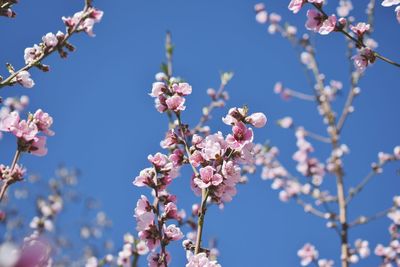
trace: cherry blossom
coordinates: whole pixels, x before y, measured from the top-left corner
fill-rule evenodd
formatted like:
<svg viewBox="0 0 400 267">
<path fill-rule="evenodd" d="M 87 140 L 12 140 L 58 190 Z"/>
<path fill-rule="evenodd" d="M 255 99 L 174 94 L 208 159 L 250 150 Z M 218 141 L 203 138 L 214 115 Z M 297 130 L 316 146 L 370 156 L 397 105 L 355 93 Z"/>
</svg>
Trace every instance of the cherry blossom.
<svg viewBox="0 0 400 267">
<path fill-rule="evenodd" d="M 320 33 L 321 35 L 325 35 L 335 30 L 337 20 L 335 15 L 332 15 L 327 18 L 321 13 L 319 11 L 312 9 L 311 9 L 307 11 L 307 15 L 308 19 L 305 26 L 308 30 L 312 30 L 312 31 Z"/>
</svg>

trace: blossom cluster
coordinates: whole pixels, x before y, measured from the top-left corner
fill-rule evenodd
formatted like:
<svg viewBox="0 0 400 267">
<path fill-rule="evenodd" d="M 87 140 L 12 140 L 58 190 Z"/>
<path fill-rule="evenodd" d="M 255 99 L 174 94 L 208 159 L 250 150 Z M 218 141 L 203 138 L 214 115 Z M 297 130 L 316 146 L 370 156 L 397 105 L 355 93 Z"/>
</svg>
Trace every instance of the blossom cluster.
<svg viewBox="0 0 400 267">
<path fill-rule="evenodd" d="M 309 243 L 306 243 L 297 253 L 301 260 L 301 266 L 308 266 L 312 263 L 314 263 L 319 267 L 333 267 L 334 265 L 334 261 L 326 259 L 318 259 L 319 257 L 319 253 L 313 245 Z"/>
<path fill-rule="evenodd" d="M 21 119 L 18 111 L 13 111 L 1 118 L 0 125 L 0 131 L 13 133 L 12 134 L 17 137 L 18 149 L 21 152 L 27 152 L 39 156 L 43 156 L 47 154 L 46 142 L 47 138 L 43 135 L 39 135 L 40 132 L 48 136 L 54 135 L 54 132 L 50 128 L 53 123 L 53 118 L 47 113 L 40 109 L 39 109 L 33 114 L 29 114 L 27 119 Z"/>
<path fill-rule="evenodd" d="M 171 242 L 182 239 L 184 235 L 178 225 L 185 224 L 197 226 L 193 219 L 184 221 L 186 216 L 184 211 L 178 211 L 176 204 L 176 196 L 168 193 L 167 188 L 179 174 L 179 169 L 184 165 L 190 165 L 194 173 L 191 180 L 191 188 L 197 195 L 201 195 L 204 201 L 221 205 L 232 200 L 237 191 L 236 186 L 241 180 L 241 164 L 253 162 L 253 130 L 245 125 L 251 125 L 258 128 L 263 127 L 268 121 L 263 113 L 254 113 L 249 115 L 247 107 L 230 109 L 227 115 L 222 119 L 224 123 L 232 127 L 232 133 L 225 136 L 220 132 L 212 134 L 206 127 L 201 127 L 209 117 L 209 112 L 215 106 L 214 102 L 226 100 L 223 88 L 231 77 L 222 76 L 221 81 L 221 88 L 218 93 L 210 89 L 208 93 L 212 99 L 212 103 L 198 125 L 192 129 L 181 122 L 181 115 L 185 108 L 186 97 L 192 93 L 191 85 L 167 74 L 161 73 L 156 75 L 156 80 L 153 84 L 150 96 L 155 98 L 155 108 L 161 113 L 167 113 L 170 118 L 175 114 L 176 120 L 172 122 L 164 140 L 160 142 L 161 147 L 169 151 L 168 155 L 159 152 L 147 157 L 153 167 L 143 169 L 133 182 L 137 187 L 148 186 L 152 191 L 154 201 L 150 202 L 146 196 L 142 195 L 138 201 L 135 211 L 135 216 L 140 239 L 144 241 L 151 252 L 147 258 L 149 266 L 163 266 L 168 264 L 171 258 L 165 247 Z M 216 261 L 210 259 L 210 255 L 203 252 L 193 253 L 197 235 L 195 231 L 188 233 L 188 239 L 183 242 L 184 247 L 187 251 L 188 264 L 185 266 L 219 266 Z M 203 205 L 194 205 L 193 218 L 204 215 L 205 209 Z M 176 220 L 178 224 L 166 224 L 170 220 Z"/>
</svg>

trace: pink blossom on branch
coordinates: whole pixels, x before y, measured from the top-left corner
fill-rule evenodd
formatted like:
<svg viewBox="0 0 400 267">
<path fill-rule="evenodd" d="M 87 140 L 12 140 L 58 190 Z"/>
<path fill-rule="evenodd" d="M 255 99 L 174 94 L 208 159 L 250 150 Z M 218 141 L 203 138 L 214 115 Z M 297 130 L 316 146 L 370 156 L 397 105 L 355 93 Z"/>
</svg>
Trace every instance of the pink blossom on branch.
<svg viewBox="0 0 400 267">
<path fill-rule="evenodd" d="M 312 9 L 311 9 L 307 11 L 307 17 L 308 19 L 305 26 L 308 30 L 312 30 L 312 31 L 320 33 L 322 35 L 326 35 L 335 30 L 337 20 L 335 15 L 332 15 L 326 18 L 323 14 L 316 10 Z"/>
</svg>

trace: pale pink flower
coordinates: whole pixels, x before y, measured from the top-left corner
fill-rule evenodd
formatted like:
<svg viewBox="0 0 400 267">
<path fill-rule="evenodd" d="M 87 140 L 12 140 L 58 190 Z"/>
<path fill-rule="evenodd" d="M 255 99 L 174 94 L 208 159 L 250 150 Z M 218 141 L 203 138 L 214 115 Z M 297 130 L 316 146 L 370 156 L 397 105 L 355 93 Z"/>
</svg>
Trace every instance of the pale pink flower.
<svg viewBox="0 0 400 267">
<path fill-rule="evenodd" d="M 38 128 L 38 130 L 50 136 L 54 135 L 54 133 L 53 131 L 49 129 L 53 123 L 53 118 L 47 113 L 43 112 L 43 110 L 41 109 L 39 109 L 34 113 L 33 118 L 34 122 Z"/>
<path fill-rule="evenodd" d="M 154 184 L 153 179 L 155 176 L 154 169 L 152 168 L 148 168 L 141 170 L 139 176 L 137 176 L 133 182 L 134 185 L 139 187 L 152 185 Z"/>
<path fill-rule="evenodd" d="M 48 33 L 44 36 L 43 35 L 42 40 L 46 47 L 50 48 L 53 47 L 57 46 L 58 42 L 58 40 L 55 34 L 54 34 L 50 32 Z"/>
<path fill-rule="evenodd" d="M 164 72 L 160 72 L 155 75 L 155 80 L 159 81 L 163 81 L 168 79 L 168 77 Z"/>
<path fill-rule="evenodd" d="M 297 253 L 301 260 L 301 264 L 302 266 L 306 266 L 308 265 L 315 260 L 318 259 L 318 252 L 312 244 L 307 243 L 297 252 L 299 253 Z"/>
<path fill-rule="evenodd" d="M 369 64 L 369 63 L 373 63 L 375 59 L 375 56 L 372 51 L 368 48 L 364 48 L 360 49 L 358 54 L 352 57 L 355 66 L 359 72 L 363 72 Z"/>
<path fill-rule="evenodd" d="M 200 168 L 200 178 L 196 177 L 193 182 L 200 188 L 207 188 L 212 185 L 217 186 L 222 183 L 223 179 L 221 175 L 217 173 L 213 173 L 216 171 L 215 170 L 212 166 L 207 166 L 203 168 Z"/>
<path fill-rule="evenodd" d="M 87 12 L 90 13 L 89 17 L 83 19 L 83 12 L 81 11 L 74 14 L 73 17 L 62 17 L 62 19 L 65 25 L 70 29 L 74 28 L 78 23 L 80 23 L 79 24 L 77 28 L 78 31 L 84 31 L 90 36 L 95 36 L 93 32 L 93 28 L 94 24 L 100 22 L 103 16 L 103 11 L 91 7 Z"/>
<path fill-rule="evenodd" d="M 173 224 L 172 224 L 167 227 L 166 228 L 164 224 L 164 233 L 166 236 L 168 238 L 174 241 L 176 241 L 182 239 L 184 236 L 180 229 L 180 228 Z"/>
<path fill-rule="evenodd" d="M 186 267 L 221 267 L 221 265 L 216 262 L 218 261 L 212 261 L 208 259 L 206 253 L 202 252 L 195 255 L 192 252 L 188 251 L 187 254 L 188 264 L 187 262 Z"/>
<path fill-rule="evenodd" d="M 311 9 L 307 11 L 307 15 L 308 19 L 305 26 L 308 30 L 312 30 L 312 31 L 320 33 L 321 35 L 325 35 L 335 30 L 337 20 L 335 15 L 332 15 L 327 18 L 325 18 L 323 14 L 322 15 L 319 11 L 312 9 Z"/>
<path fill-rule="evenodd" d="M 318 267 L 332 267 L 334 266 L 334 262 L 333 260 L 321 259 L 319 260 L 318 261 Z"/>
<path fill-rule="evenodd" d="M 32 88 L 35 84 L 31 77 L 30 73 L 27 71 L 22 71 L 20 72 L 19 72 L 13 80 L 13 81 L 17 82 L 23 86 L 23 87 L 28 88 Z"/>
<path fill-rule="evenodd" d="M 398 6 L 395 8 L 396 16 L 396 17 L 399 23 L 400 23 L 400 6 Z"/>
<path fill-rule="evenodd" d="M 197 146 L 202 149 L 201 151 L 201 155 L 203 159 L 208 160 L 216 159 L 218 156 L 222 156 L 224 154 L 227 147 L 227 144 L 223 137 L 221 132 L 211 135 L 209 135 Z"/>
<path fill-rule="evenodd" d="M 33 47 L 29 47 L 24 50 L 24 56 L 25 64 L 31 64 L 39 57 L 40 57 L 43 52 L 43 48 L 35 44 Z"/>
<path fill-rule="evenodd" d="M 11 112 L 2 118 L 0 120 L 0 131 L 10 132 L 17 128 L 19 123 L 20 119 L 19 115 L 17 111 L 12 111 L 14 112 Z"/>
<path fill-rule="evenodd" d="M 355 242 L 355 247 L 357 252 L 360 256 L 361 258 L 365 258 L 369 256 L 370 255 L 369 242 L 365 240 L 357 239 Z"/>
<path fill-rule="evenodd" d="M 266 10 L 265 9 L 265 5 L 263 3 L 259 3 L 254 6 L 254 10 L 256 11 L 256 21 L 261 24 L 263 24 L 267 22 L 268 18 L 268 14 Z"/>
<path fill-rule="evenodd" d="M 284 89 L 282 84 L 281 82 L 277 82 L 274 87 L 274 93 L 277 94 L 281 94 L 283 90 Z"/>
<path fill-rule="evenodd" d="M 253 138 L 253 132 L 251 128 L 246 128 L 245 124 L 241 122 L 240 122 L 233 126 L 232 130 L 233 134 L 229 134 L 226 138 L 226 140 L 229 146 L 233 149 L 238 149 L 242 148 L 247 144 L 252 142 Z"/>
<path fill-rule="evenodd" d="M 141 195 L 141 197 L 137 202 L 135 210 L 135 216 L 138 217 L 139 217 L 145 213 L 150 212 L 152 211 L 150 203 L 145 195 Z"/>
<path fill-rule="evenodd" d="M 189 158 L 190 164 L 191 164 L 195 167 L 201 166 L 200 165 L 203 161 L 204 163 L 204 158 L 202 157 L 202 153 L 199 151 L 197 150 L 192 153 L 192 154 Z"/>
<path fill-rule="evenodd" d="M 290 117 L 285 117 L 281 119 L 277 122 L 279 126 L 286 129 L 292 127 L 293 123 L 293 119 Z"/>
<path fill-rule="evenodd" d="M 180 83 L 176 84 L 176 83 L 172 85 L 172 91 L 182 96 L 190 95 L 192 92 L 192 87 L 187 83 Z"/>
<path fill-rule="evenodd" d="M 178 217 L 178 210 L 176 204 L 172 202 L 170 202 L 166 205 L 165 206 L 163 216 L 164 218 L 169 219 L 177 219 Z"/>
<path fill-rule="evenodd" d="M 139 255 L 144 255 L 148 253 L 149 252 L 149 248 L 147 247 L 145 242 L 142 240 L 140 240 L 136 245 L 136 250 Z"/>
<path fill-rule="evenodd" d="M 225 178 L 226 179 L 225 184 L 232 185 L 234 185 L 239 182 L 241 174 L 241 170 L 239 166 L 232 161 L 224 161 L 222 167 L 222 173 Z"/>
<path fill-rule="evenodd" d="M 44 156 L 47 154 L 48 150 L 46 146 L 46 144 L 47 138 L 44 136 L 40 136 L 36 138 L 35 138 L 33 143 L 31 145 L 29 151 L 32 154 L 38 156 Z"/>
<path fill-rule="evenodd" d="M 341 17 L 347 17 L 349 14 L 352 9 L 353 11 L 353 6 L 351 2 L 351 1 L 346 0 L 342 0 L 339 2 L 339 6 L 337 8 L 337 14 Z"/>
<path fill-rule="evenodd" d="M 394 155 L 396 159 L 400 159 L 400 146 L 396 146 L 394 149 Z"/>
<path fill-rule="evenodd" d="M 12 132 L 16 137 L 21 138 L 28 142 L 35 139 L 37 134 L 38 134 L 38 130 L 37 125 L 31 122 L 27 122 L 26 120 L 21 120 L 12 130 Z"/>
<path fill-rule="evenodd" d="M 270 23 L 272 24 L 276 24 L 280 22 L 281 20 L 281 16 L 279 14 L 275 13 L 271 13 L 269 17 Z"/>
<path fill-rule="evenodd" d="M 20 181 L 23 180 L 23 176 L 25 175 L 26 171 L 25 167 L 24 169 L 20 164 L 15 164 L 14 168 L 11 172 L 11 168 L 2 164 L 0 164 L 0 180 L 3 180 L 11 178 L 16 181 Z"/>
<path fill-rule="evenodd" d="M 147 230 L 154 222 L 154 214 L 151 212 L 145 212 L 140 215 L 135 215 L 135 216 L 137 223 L 136 230 L 142 232 Z M 142 237 L 140 238 L 143 240 L 147 239 L 145 238 L 141 238 L 146 236 L 148 235 L 146 233 L 142 233 Z"/>
<path fill-rule="evenodd" d="M 149 154 L 148 159 L 155 167 L 160 169 L 166 166 L 169 162 L 169 161 L 167 156 L 159 152 L 157 152 L 154 156 Z"/>
<path fill-rule="evenodd" d="M 400 226 L 400 211 L 398 208 L 397 210 L 389 212 L 388 215 L 388 216 L 394 223 L 395 224 Z"/>
<path fill-rule="evenodd" d="M 400 4 L 400 0 L 385 0 L 382 2 L 382 6 L 386 7 L 390 7 L 391 6 Z"/>
<path fill-rule="evenodd" d="M 299 12 L 302 7 L 307 1 L 305 0 L 291 0 L 289 4 L 288 9 L 294 13 L 295 14 Z"/>
<path fill-rule="evenodd" d="M 242 120 L 245 116 L 245 110 L 242 108 L 231 108 L 226 116 L 222 118 L 222 121 L 227 125 L 233 125 Z"/>
<path fill-rule="evenodd" d="M 149 95 L 153 97 L 157 97 L 162 94 L 163 94 L 164 90 L 166 90 L 166 86 L 164 82 L 154 82 L 152 86 L 152 90 L 150 94 Z"/>
<path fill-rule="evenodd" d="M 363 22 L 361 22 L 356 25 L 357 26 L 350 25 L 350 29 L 356 34 L 360 37 L 362 37 L 365 33 L 366 32 L 370 30 L 370 24 L 367 24 Z"/>
<path fill-rule="evenodd" d="M 165 102 L 168 108 L 169 109 L 175 112 L 177 112 L 185 110 L 186 107 L 184 106 L 185 100 L 186 99 L 178 95 L 174 95 L 174 96 L 168 98 Z"/>
<path fill-rule="evenodd" d="M 400 196 L 395 196 L 393 199 L 394 204 L 395 206 L 400 208 Z"/>
<path fill-rule="evenodd" d="M 266 117 L 263 113 L 259 112 L 258 113 L 254 113 L 247 117 L 246 118 L 246 122 L 250 123 L 252 125 L 257 128 L 261 128 L 264 127 L 267 122 L 267 118 Z"/>
</svg>

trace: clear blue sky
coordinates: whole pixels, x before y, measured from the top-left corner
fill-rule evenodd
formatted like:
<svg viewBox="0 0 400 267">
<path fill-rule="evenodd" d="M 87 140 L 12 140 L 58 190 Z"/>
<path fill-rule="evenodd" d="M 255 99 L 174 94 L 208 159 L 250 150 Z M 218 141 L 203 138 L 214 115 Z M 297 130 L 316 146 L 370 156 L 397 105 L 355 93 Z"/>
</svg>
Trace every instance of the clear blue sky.
<svg viewBox="0 0 400 267">
<path fill-rule="evenodd" d="M 297 122 L 316 132 L 325 133 L 314 104 L 294 100 L 287 103 L 271 92 L 275 81 L 283 81 L 288 87 L 310 93 L 301 65 L 296 60 L 296 54 L 286 40 L 266 34 L 266 29 L 255 22 L 253 10 L 254 1 L 228 1 L 137 0 L 133 1 L 95 1 L 96 6 L 105 11 L 103 22 L 95 27 L 96 38 L 81 35 L 71 39 L 77 50 L 64 61 L 53 55 L 46 62 L 52 67 L 50 72 L 31 71 L 37 86 L 30 90 L 15 87 L 2 90 L 2 97 L 27 94 L 31 97 L 30 111 L 42 108 L 53 116 L 56 135 L 48 140 L 49 154 L 43 158 L 24 156 L 22 161 L 30 171 L 50 175 L 60 162 L 80 168 L 83 174 L 80 186 L 83 192 L 101 200 L 104 209 L 114 222 L 113 238 L 118 247 L 123 233 L 134 230 L 133 210 L 140 194 L 147 192 L 132 186 L 132 179 L 148 164 L 146 155 L 159 151 L 159 141 L 163 138 L 167 125 L 166 119 L 153 108 L 153 100 L 147 95 L 164 54 L 165 30 L 171 30 L 176 48 L 174 67 L 175 74 L 183 77 L 192 84 L 194 92 L 187 100 L 188 107 L 183 118 L 188 123 L 197 122 L 202 106 L 209 102 L 205 92 L 208 87 L 217 87 L 219 83 L 219 71 L 234 70 L 235 76 L 228 88 L 231 98 L 228 106 L 249 105 L 251 110 L 266 112 L 270 122 L 266 128 L 255 132 L 256 141 L 270 140 L 281 148 L 281 160 L 294 172 L 295 163 L 290 158 L 296 149 L 293 134 L 277 127 L 273 121 L 290 114 Z M 206 217 L 205 237 L 217 237 L 221 255 L 219 260 L 223 266 L 300 266 L 296 252 L 306 241 L 316 245 L 322 257 L 339 261 L 339 241 L 334 231 L 326 230 L 324 221 L 305 214 L 295 203 L 284 204 L 278 200 L 276 191 L 270 190 L 270 183 L 261 180 L 258 174 L 250 178 L 250 184 L 240 187 L 238 196 L 221 211 L 211 208 Z M 345 157 L 346 185 L 354 184 L 370 171 L 370 164 L 381 150 L 391 152 L 394 146 L 399 144 L 400 129 L 399 124 L 400 70 L 378 61 L 367 73 L 360 83 L 362 94 L 355 102 L 356 112 L 350 117 L 343 134 L 342 141 L 350 146 L 351 154 Z M 71 15 L 82 7 L 82 1 L 43 1 L 23 1 L 15 7 L 18 17 L 14 20 L 1 19 L 0 28 L 2 35 L 0 62 L 11 62 L 17 67 L 23 65 L 23 49 L 39 41 L 42 35 L 62 29 L 61 15 Z M 400 180 L 396 173 L 396 166 L 392 165 L 380 176 L 373 180 L 366 190 L 350 205 L 350 214 L 372 214 L 389 206 L 393 195 L 400 193 Z M 348 63 L 345 57 L 345 45 L 343 37 L 338 34 L 316 37 L 318 55 L 322 71 L 330 78 L 344 81 L 344 93 L 348 92 Z M 398 50 L 400 26 L 395 19 L 393 9 L 377 7 L 375 38 L 382 54 L 400 61 Z M 349 235 L 352 242 L 358 238 L 368 239 L 374 248 L 377 243 L 387 244 L 389 219 L 384 219 L 358 228 Z M 287 1 L 271 1 L 265 1 L 267 9 L 281 14 L 283 18 L 300 26 L 299 30 L 304 32 L 305 12 L 294 15 L 287 10 Z M 189 208 L 195 199 L 189 187 L 189 176 L 188 172 L 173 185 L 172 191 L 180 196 L 179 206 Z M 6 138 L 0 145 L 0 162 L 10 162 L 14 148 L 13 138 Z M 173 253 L 173 266 L 184 266 L 184 252 L 178 241 Z M 219 120 L 225 111 L 217 111 L 210 126 L 215 130 L 230 131 Z M 365 20 L 364 12 L 367 0 L 355 2 L 357 20 Z M 316 154 L 326 158 L 329 149 L 322 144 Z M 379 260 L 374 257 L 358 265 L 376 266 Z M 334 105 L 340 111 L 344 101 L 343 96 Z M 329 1 L 328 10 L 333 11 L 335 1 Z M 72 215 L 67 221 L 79 220 Z"/>
</svg>

